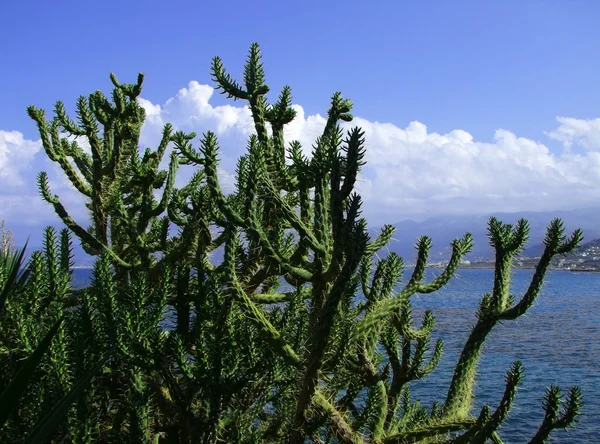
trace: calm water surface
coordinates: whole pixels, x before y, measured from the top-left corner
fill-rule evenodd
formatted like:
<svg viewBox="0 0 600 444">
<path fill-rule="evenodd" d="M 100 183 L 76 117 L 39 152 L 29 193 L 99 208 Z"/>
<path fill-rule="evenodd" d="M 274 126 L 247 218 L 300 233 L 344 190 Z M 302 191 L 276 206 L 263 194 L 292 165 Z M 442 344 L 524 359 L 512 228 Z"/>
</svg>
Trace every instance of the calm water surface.
<svg viewBox="0 0 600 444">
<path fill-rule="evenodd" d="M 600 443 L 600 273 L 575 273 L 567 271 L 550 271 L 535 306 L 523 317 L 497 326 L 487 340 L 483 356 L 480 362 L 478 384 L 476 392 L 477 414 L 481 405 L 488 402 L 493 411 L 504 393 L 505 374 L 515 360 L 522 360 L 525 370 L 525 377 L 520 387 L 508 420 L 499 431 L 505 443 L 527 443 L 535 433 L 543 418 L 544 412 L 542 404 L 545 391 L 551 384 L 559 385 L 565 393 L 572 384 L 581 386 L 584 398 L 583 414 L 577 426 L 567 432 L 561 430 L 555 431 L 549 443 Z M 482 294 L 491 291 L 493 283 L 493 270 L 460 270 L 446 287 L 434 294 L 413 297 L 413 312 L 418 326 L 424 310 L 431 309 L 437 320 L 432 343 L 439 337 L 444 341 L 444 354 L 439 365 L 429 377 L 412 385 L 413 400 L 418 398 L 428 406 L 435 400 L 443 401 L 460 352 L 476 319 L 475 314 Z M 526 290 L 534 270 L 514 270 L 512 280 L 512 291 L 517 299 Z M 81 285 L 89 281 L 89 270 L 77 269 L 74 276 L 74 285 Z M 439 270 L 427 270 L 428 278 L 439 274 Z"/>
<path fill-rule="evenodd" d="M 575 273 L 567 271 L 550 271 L 536 303 L 522 318 L 497 325 L 487 339 L 479 369 L 479 376 L 476 394 L 478 407 L 487 402 L 494 411 L 504 391 L 504 377 L 514 360 L 522 360 L 525 370 L 525 377 L 520 387 L 508 420 L 499 431 L 505 443 L 525 443 L 530 440 L 543 418 L 544 410 L 542 405 L 545 389 L 552 384 L 559 385 L 565 393 L 569 386 L 578 385 L 582 388 L 584 399 L 583 413 L 577 426 L 567 432 L 560 430 L 554 432 L 549 443 L 600 443 L 600 273 Z M 482 293 L 491 292 L 493 284 L 493 270 L 459 270 L 456 277 L 443 289 L 434 294 L 417 296 L 413 301 L 415 315 L 431 308 L 437 321 L 433 336 L 444 341 L 444 356 L 435 371 L 421 383 L 413 384 L 413 394 L 425 402 L 442 399 L 446 392 L 460 352 L 476 319 L 476 312 Z M 529 284 L 534 270 L 514 270 L 512 292 L 518 300 Z M 437 270 L 430 270 L 429 275 L 433 276 Z"/>
</svg>

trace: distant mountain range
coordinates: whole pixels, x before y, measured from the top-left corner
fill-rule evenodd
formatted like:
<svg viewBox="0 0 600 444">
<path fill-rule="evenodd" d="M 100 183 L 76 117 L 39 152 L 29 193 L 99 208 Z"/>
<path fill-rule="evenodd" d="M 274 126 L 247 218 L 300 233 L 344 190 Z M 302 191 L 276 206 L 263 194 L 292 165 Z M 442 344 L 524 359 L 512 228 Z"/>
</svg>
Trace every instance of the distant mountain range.
<svg viewBox="0 0 600 444">
<path fill-rule="evenodd" d="M 472 260 L 485 260 L 493 257 L 494 251 L 490 245 L 487 235 L 487 222 L 492 215 L 506 223 L 516 223 L 518 219 L 523 218 L 528 220 L 531 228 L 528 246 L 522 255 L 530 257 L 539 256 L 543 250 L 543 241 L 546 227 L 553 218 L 560 217 L 565 223 L 568 235 L 576 228 L 582 228 L 586 242 L 600 238 L 600 207 L 594 208 L 564 211 L 544 212 L 527 212 L 483 214 L 475 215 L 456 215 L 436 216 L 420 222 L 416 222 L 412 220 L 404 220 L 395 224 L 396 230 L 393 241 L 388 245 L 388 251 L 393 251 L 402 256 L 407 264 L 414 263 L 416 256 L 415 244 L 419 236 L 426 235 L 432 238 L 433 244 L 430 256 L 430 261 L 441 261 L 447 259 L 451 251 L 450 244 L 453 239 L 461 237 L 467 232 L 472 233 L 474 240 L 474 249 L 466 258 Z M 28 227 L 13 231 L 17 240 L 25 239 L 31 232 L 30 251 L 41 248 L 41 235 L 43 228 Z M 93 259 L 85 253 L 79 245 L 78 239 L 74 243 L 75 265 L 81 267 L 92 266 Z M 375 238 L 379 230 L 373 226 L 370 237 Z"/>
<path fill-rule="evenodd" d="M 389 250 L 397 253 L 404 258 L 406 263 L 413 263 L 416 258 L 416 251 L 414 246 L 418 237 L 424 235 L 431 237 L 433 244 L 430 255 L 431 261 L 448 259 L 451 249 L 450 244 L 454 238 L 462 237 L 466 232 L 470 232 L 474 239 L 474 247 L 472 251 L 466 258 L 472 260 L 488 259 L 494 257 L 494 249 L 490 246 L 487 234 L 487 224 L 490 217 L 494 216 L 503 222 L 514 224 L 521 218 L 528 220 L 530 227 L 530 233 L 528 245 L 522 255 L 532 257 L 539 256 L 543 250 L 543 242 L 546 228 L 552 219 L 558 217 L 564 221 L 567 235 L 577 228 L 583 229 L 585 241 L 589 241 L 600 238 L 600 208 L 547 212 L 532 212 L 498 213 L 486 215 L 454 215 L 434 217 L 421 222 L 415 222 L 411 220 L 402 221 L 395 224 L 396 230 L 394 241 L 389 244 Z"/>
<path fill-rule="evenodd" d="M 541 256 L 544 250 L 545 246 L 541 243 L 536 245 L 532 246 L 524 251 L 521 255 L 528 257 L 537 257 Z M 592 247 L 600 247 L 600 238 L 596 238 L 589 241 L 584 240 L 581 246 L 577 251 L 579 252 L 583 252 L 587 250 Z M 585 239 L 588 239 L 587 235 Z M 584 236 L 586 234 L 584 231 Z"/>
</svg>

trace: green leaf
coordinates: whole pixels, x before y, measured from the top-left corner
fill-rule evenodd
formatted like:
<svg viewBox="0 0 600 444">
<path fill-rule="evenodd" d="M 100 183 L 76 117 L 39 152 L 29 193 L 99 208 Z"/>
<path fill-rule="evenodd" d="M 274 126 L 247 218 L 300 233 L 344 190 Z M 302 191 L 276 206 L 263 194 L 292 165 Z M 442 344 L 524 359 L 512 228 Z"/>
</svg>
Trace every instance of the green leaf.
<svg viewBox="0 0 600 444">
<path fill-rule="evenodd" d="M 5 268 L 7 272 L 6 280 L 4 281 L 0 290 L 0 316 L 2 313 L 9 294 L 15 287 L 19 271 L 20 271 L 27 244 L 27 241 L 25 245 L 18 253 L 13 253 L 8 251 L 4 253 L 1 259 L 3 268 Z"/>
</svg>

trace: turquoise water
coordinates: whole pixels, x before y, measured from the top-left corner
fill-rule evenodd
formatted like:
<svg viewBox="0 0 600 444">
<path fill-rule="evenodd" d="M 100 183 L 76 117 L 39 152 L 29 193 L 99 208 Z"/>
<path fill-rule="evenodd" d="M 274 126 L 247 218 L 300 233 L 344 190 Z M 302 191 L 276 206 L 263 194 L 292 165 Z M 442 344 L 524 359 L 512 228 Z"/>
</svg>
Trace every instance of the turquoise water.
<svg viewBox="0 0 600 444">
<path fill-rule="evenodd" d="M 578 385 L 582 388 L 584 399 L 583 413 L 576 427 L 567 431 L 555 431 L 549 443 L 600 443 L 600 273 L 574 273 L 567 271 L 550 271 L 536 305 L 524 316 L 517 320 L 498 325 L 487 340 L 480 366 L 476 400 L 477 404 L 488 403 L 494 409 L 504 392 L 504 375 L 515 360 L 521 360 L 525 368 L 525 378 L 519 390 L 508 420 L 499 431 L 506 444 L 528 442 L 536 431 L 544 416 L 542 404 L 545 389 L 552 384 L 559 385 L 565 393 L 569 386 Z M 413 399 L 418 398 L 428 406 L 434 400 L 443 401 L 459 354 L 473 324 L 478 303 L 483 293 L 491 291 L 493 283 L 493 270 L 460 270 L 446 287 L 434 294 L 413 297 L 414 318 L 419 326 L 422 311 L 430 308 L 437 320 L 433 340 L 440 338 L 444 340 L 444 356 L 434 372 L 422 381 L 412 384 Z M 513 293 L 517 299 L 528 286 L 533 270 L 515 270 L 513 274 Z M 77 269 L 74 278 L 75 285 L 81 285 L 88 281 L 90 270 Z M 428 278 L 438 274 L 439 270 L 427 270 Z"/>
</svg>

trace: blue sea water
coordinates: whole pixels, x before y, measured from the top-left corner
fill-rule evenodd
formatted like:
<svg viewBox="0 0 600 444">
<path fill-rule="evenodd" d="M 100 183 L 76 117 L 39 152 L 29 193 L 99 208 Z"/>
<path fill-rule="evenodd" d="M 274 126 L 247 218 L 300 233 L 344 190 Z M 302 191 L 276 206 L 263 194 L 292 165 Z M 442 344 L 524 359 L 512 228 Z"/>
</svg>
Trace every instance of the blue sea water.
<svg viewBox="0 0 600 444">
<path fill-rule="evenodd" d="M 535 433 L 545 414 L 542 404 L 545 391 L 552 384 L 560 386 L 565 394 L 569 386 L 578 385 L 582 388 L 584 399 L 583 414 L 575 428 L 555 431 L 549 442 L 567 444 L 600 443 L 600 273 L 577 273 L 566 271 L 550 271 L 536 303 L 522 318 L 496 326 L 487 340 L 480 363 L 476 399 L 477 407 L 487 402 L 493 411 L 504 393 L 506 371 L 516 359 L 522 361 L 525 371 L 525 378 L 519 389 L 508 420 L 500 430 L 500 435 L 506 444 L 528 442 Z M 493 270 L 461 269 L 446 287 L 434 294 L 413 296 L 413 316 L 418 326 L 424 310 L 431 309 L 436 319 L 433 341 L 440 337 L 444 342 L 444 354 L 438 367 L 426 378 L 411 385 L 413 400 L 419 398 L 426 406 L 435 400 L 443 401 L 459 354 L 476 319 L 475 315 L 480 298 L 486 292 L 490 292 L 493 284 Z M 529 284 L 533 270 L 514 270 L 512 277 L 512 292 L 518 300 Z M 73 283 L 79 287 L 89 281 L 90 269 L 76 269 Z M 426 280 L 438 274 L 440 270 L 428 269 Z"/>
<path fill-rule="evenodd" d="M 526 375 L 520 387 L 508 420 L 499 431 L 506 444 L 529 442 L 543 418 L 544 410 L 542 405 L 545 389 L 551 385 L 559 385 L 565 393 L 569 386 L 578 385 L 582 388 L 585 403 L 579 424 L 567 432 L 560 430 L 554 432 L 549 442 L 558 443 L 600 443 L 600 273 L 577 273 L 557 270 L 549 272 L 536 304 L 521 318 L 496 326 L 486 341 L 480 365 L 476 398 L 478 407 L 487 402 L 493 410 L 501 398 L 505 387 L 505 374 L 515 360 L 522 361 Z M 435 371 L 421 382 L 413 385 L 413 394 L 425 402 L 442 400 L 447 391 L 458 356 L 476 319 L 475 315 L 481 295 L 492 290 L 494 270 L 461 269 L 446 287 L 434 294 L 416 296 L 413 301 L 415 318 L 426 309 L 431 309 L 436 319 L 435 337 L 444 340 L 444 356 Z M 514 270 L 512 278 L 512 293 L 517 299 L 526 291 L 534 270 Z M 439 270 L 428 270 L 431 276 Z"/>
</svg>

